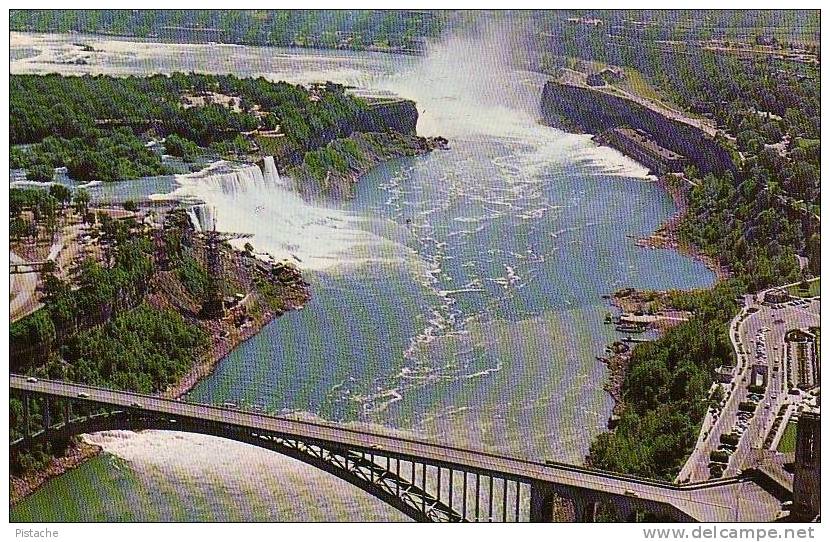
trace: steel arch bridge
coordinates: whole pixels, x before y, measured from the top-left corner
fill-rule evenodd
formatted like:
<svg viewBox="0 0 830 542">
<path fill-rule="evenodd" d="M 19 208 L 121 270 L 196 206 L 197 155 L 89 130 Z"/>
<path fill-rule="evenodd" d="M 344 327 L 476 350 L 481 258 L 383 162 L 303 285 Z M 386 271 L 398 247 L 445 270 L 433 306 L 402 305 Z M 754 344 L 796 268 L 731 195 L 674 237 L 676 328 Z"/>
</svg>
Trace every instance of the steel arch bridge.
<svg viewBox="0 0 830 542">
<path fill-rule="evenodd" d="M 22 399 L 22 433 L 9 444 L 13 453 L 40 443 L 63 440 L 75 435 L 111 430 L 141 430 L 152 429 L 191 432 L 221 437 L 275 451 L 325 471 L 365 491 L 417 521 L 458 522 L 487 522 L 552 521 L 554 499 L 558 497 L 570 501 L 577 521 L 593 521 L 599 505 L 610 506 L 622 520 L 641 510 L 676 520 L 728 521 L 773 519 L 779 501 L 748 478 L 732 478 L 683 486 L 550 462 L 536 462 L 391 435 L 374 433 L 330 424 L 311 423 L 249 412 L 61 382 L 40 380 L 11 375 L 11 394 Z M 735 496 L 740 493 L 743 499 L 752 494 L 760 506 L 751 510 L 735 510 Z"/>
</svg>

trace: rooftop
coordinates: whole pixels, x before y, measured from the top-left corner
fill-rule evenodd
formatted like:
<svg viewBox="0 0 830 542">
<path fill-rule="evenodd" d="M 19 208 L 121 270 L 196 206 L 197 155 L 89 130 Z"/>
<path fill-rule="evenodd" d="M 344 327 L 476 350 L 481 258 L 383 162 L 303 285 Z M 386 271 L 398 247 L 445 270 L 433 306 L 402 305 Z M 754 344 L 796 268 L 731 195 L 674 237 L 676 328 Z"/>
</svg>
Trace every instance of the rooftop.
<svg viewBox="0 0 830 542">
<path fill-rule="evenodd" d="M 643 131 L 630 128 L 614 128 L 612 131 L 625 138 L 637 143 L 640 146 L 651 151 L 665 159 L 674 160 L 684 158 L 677 153 L 659 145 L 656 141 Z"/>
</svg>

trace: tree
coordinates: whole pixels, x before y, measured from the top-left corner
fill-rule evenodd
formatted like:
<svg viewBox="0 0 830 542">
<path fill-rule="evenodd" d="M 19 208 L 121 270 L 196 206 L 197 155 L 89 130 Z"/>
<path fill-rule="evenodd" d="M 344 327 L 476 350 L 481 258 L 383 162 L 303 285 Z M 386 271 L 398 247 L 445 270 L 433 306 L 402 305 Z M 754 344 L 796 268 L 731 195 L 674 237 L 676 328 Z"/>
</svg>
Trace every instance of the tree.
<svg viewBox="0 0 830 542">
<path fill-rule="evenodd" d="M 27 180 L 41 182 L 48 182 L 53 180 L 54 176 L 54 168 L 46 164 L 35 164 L 28 167 L 26 171 Z"/>
<path fill-rule="evenodd" d="M 71 190 L 67 187 L 63 185 L 59 184 L 53 184 L 49 189 L 49 193 L 60 205 L 62 209 L 72 200 L 72 194 Z"/>
<path fill-rule="evenodd" d="M 20 242 L 25 237 L 34 238 L 37 236 L 37 226 L 30 220 L 19 217 L 14 217 L 10 222 L 9 231 L 12 238 Z"/>
<path fill-rule="evenodd" d="M 808 259 L 808 268 L 811 274 L 815 276 L 820 276 L 821 260 L 821 243 L 819 234 L 815 233 L 808 238 L 806 245 L 806 255 Z"/>
<path fill-rule="evenodd" d="M 198 145 L 188 139 L 175 134 L 170 134 L 165 140 L 164 144 L 166 152 L 173 156 L 181 157 L 186 162 L 192 162 L 200 155 L 201 151 Z"/>
<path fill-rule="evenodd" d="M 126 211 L 135 212 L 138 210 L 138 206 L 136 202 L 133 200 L 127 200 L 123 203 L 123 207 Z"/>
<path fill-rule="evenodd" d="M 88 213 L 89 205 L 91 198 L 89 193 L 86 189 L 82 188 L 77 188 L 73 195 L 73 202 L 75 209 L 78 214 L 85 215 Z"/>
<path fill-rule="evenodd" d="M 699 168 L 692 163 L 684 168 L 684 174 L 687 179 L 693 180 L 699 178 L 700 174 Z"/>
<path fill-rule="evenodd" d="M 717 385 L 710 396 L 709 400 L 711 408 L 720 408 L 720 405 L 724 398 L 724 393 L 722 385 Z"/>
</svg>

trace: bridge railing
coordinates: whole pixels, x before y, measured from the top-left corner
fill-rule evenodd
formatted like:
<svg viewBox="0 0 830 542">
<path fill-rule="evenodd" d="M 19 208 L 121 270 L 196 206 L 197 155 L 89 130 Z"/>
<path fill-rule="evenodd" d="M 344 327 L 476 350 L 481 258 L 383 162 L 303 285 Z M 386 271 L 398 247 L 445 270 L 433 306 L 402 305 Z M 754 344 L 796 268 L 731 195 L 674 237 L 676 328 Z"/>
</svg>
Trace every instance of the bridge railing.
<svg viewBox="0 0 830 542">
<path fill-rule="evenodd" d="M 402 443 L 408 443 L 438 448 L 442 450 L 463 453 L 473 453 L 480 457 L 499 461 L 503 460 L 514 461 L 538 467 L 549 468 L 580 474 L 600 475 L 605 478 L 623 481 L 627 481 L 659 488 L 682 490 L 695 490 L 703 487 L 720 486 L 740 481 L 740 477 L 733 477 L 686 484 L 677 484 L 673 482 L 579 466 L 566 463 L 519 458 L 484 450 L 479 450 L 444 444 L 439 444 L 432 441 L 393 434 L 364 430 L 326 422 L 302 420 L 260 412 L 207 404 L 186 402 L 215 412 L 243 413 L 290 422 L 301 426 L 331 429 L 357 436 L 386 438 L 390 438 Z M 11 375 L 11 389 L 23 392 L 56 396 L 104 406 L 117 406 L 122 408 L 126 406 L 95 399 L 92 395 L 95 390 L 108 393 L 117 392 L 131 402 L 141 403 L 142 399 L 151 399 L 155 402 L 161 402 L 173 405 L 183 403 L 179 400 L 129 392 L 122 392 L 103 387 L 46 380 L 37 380 L 39 384 L 69 385 L 89 392 L 90 398 L 69 397 L 47 391 L 31 389 L 38 384 L 27 385 L 23 375 Z"/>
</svg>

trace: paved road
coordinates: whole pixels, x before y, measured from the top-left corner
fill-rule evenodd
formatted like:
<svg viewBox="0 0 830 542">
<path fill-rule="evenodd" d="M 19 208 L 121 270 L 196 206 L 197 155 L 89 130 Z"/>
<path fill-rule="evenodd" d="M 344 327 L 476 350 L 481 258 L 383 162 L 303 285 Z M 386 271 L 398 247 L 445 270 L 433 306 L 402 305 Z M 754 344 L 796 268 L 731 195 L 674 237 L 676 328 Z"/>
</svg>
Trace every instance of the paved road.
<svg viewBox="0 0 830 542">
<path fill-rule="evenodd" d="M 45 381 L 30 382 L 23 376 L 11 375 L 11 389 L 47 393 L 54 396 L 77 398 L 80 393 L 88 393 L 90 401 L 125 407 L 140 404 L 142 409 L 181 419 L 192 418 L 217 422 L 304 439 L 308 439 L 365 449 L 380 455 L 384 452 L 407 455 L 428 461 L 451 463 L 461 468 L 485 469 L 529 480 L 539 480 L 611 494 L 631 496 L 631 491 L 639 498 L 668 504 L 701 521 L 770 521 L 780 509 L 780 503 L 771 495 L 749 480 L 728 479 L 685 486 L 618 475 L 562 464 L 551 465 L 540 462 L 507 457 L 481 451 L 457 448 L 413 439 L 368 432 L 332 425 L 285 419 L 258 413 L 253 413 L 61 382 Z"/>
<path fill-rule="evenodd" d="M 820 326 L 820 299 L 813 299 L 806 305 L 786 304 L 777 309 L 769 306 L 757 305 L 760 310 L 747 318 L 741 338 L 751 364 L 758 364 L 768 367 L 768 381 L 767 390 L 754 415 L 738 447 L 725 472 L 728 476 L 750 466 L 757 455 L 752 451 L 761 449 L 777 413 L 783 405 L 795 404 L 801 401 L 801 395 L 788 394 L 787 371 L 784 364 L 784 339 L 786 332 L 792 329 Z M 758 351 L 758 343 L 753 338 L 757 335 L 762 335 L 765 346 L 766 354 Z"/>
<path fill-rule="evenodd" d="M 38 274 L 33 269 L 29 269 L 30 272 L 10 274 L 10 292 L 13 296 L 10 301 L 10 319 L 13 322 L 33 312 L 43 305 L 37 300 L 36 290 L 38 283 Z M 27 260 L 10 251 L 10 262 L 15 263 L 23 263 Z"/>
<path fill-rule="evenodd" d="M 738 448 L 730 458 L 723 476 L 732 476 L 753 465 L 780 408 L 801 400 L 801 396 L 788 394 L 784 362 L 784 336 L 790 329 L 820 326 L 820 299 L 813 299 L 806 305 L 785 304 L 779 308 L 762 304 L 763 292 L 757 296 L 746 296 L 744 306 L 740 314 L 733 319 L 729 327 L 730 338 L 737 355 L 738 363 L 732 383 L 724 387 L 728 395 L 725 404 L 716 417 L 710 411 L 705 417 L 696 447 L 677 479 L 692 482 L 710 479 L 709 467 L 710 453 L 720 447 L 720 435 L 735 431 L 741 434 Z M 745 429 L 739 426 L 738 407 L 741 402 L 749 399 L 748 386 L 753 365 L 766 366 L 768 371 L 767 390 Z"/>
</svg>

